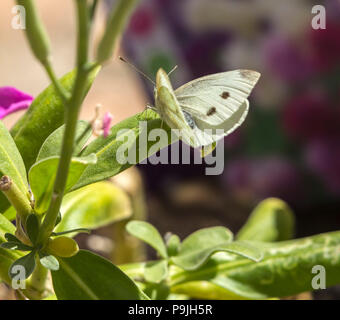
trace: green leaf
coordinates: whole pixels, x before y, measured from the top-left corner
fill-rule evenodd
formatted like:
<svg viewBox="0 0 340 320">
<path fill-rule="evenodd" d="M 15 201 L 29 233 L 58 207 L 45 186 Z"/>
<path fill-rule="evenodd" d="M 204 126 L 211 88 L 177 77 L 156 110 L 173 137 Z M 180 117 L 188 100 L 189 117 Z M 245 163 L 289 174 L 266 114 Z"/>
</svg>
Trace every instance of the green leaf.
<svg viewBox="0 0 340 320">
<path fill-rule="evenodd" d="M 19 251 L 9 250 L 0 248 L 0 278 L 9 284 L 10 280 L 8 273 L 9 268 L 14 261 L 23 256 L 23 253 Z M 15 227 L 7 218 L 0 214 L 0 244 L 4 243 L 7 240 L 11 240 L 15 239 L 20 242 L 13 234 L 15 231 Z"/>
<path fill-rule="evenodd" d="M 85 187 L 68 194 L 64 197 L 61 209 L 62 216 L 62 220 L 55 229 L 55 232 L 64 232 L 69 230 L 78 228 L 95 229 L 129 217 L 131 214 L 131 206 L 129 197 L 122 189 L 109 182 L 100 182 Z"/>
<path fill-rule="evenodd" d="M 90 229 L 82 228 L 77 228 L 75 229 L 71 229 L 66 231 L 60 232 L 52 232 L 51 236 L 59 236 L 67 234 L 71 234 L 71 233 L 75 234 L 82 233 L 88 233 L 88 235 L 91 231 Z"/>
<path fill-rule="evenodd" d="M 157 229 L 149 223 L 142 221 L 130 221 L 126 226 L 126 230 L 132 235 L 145 242 L 155 249 L 159 254 L 162 258 L 166 259 L 168 257 L 167 254 L 167 250 L 163 240 Z"/>
<path fill-rule="evenodd" d="M 14 207 L 12 206 L 10 206 L 3 214 L 7 219 L 11 221 L 14 220 L 15 220 L 16 216 L 16 211 Z M 1 195 L 0 197 L 0 203 L 1 201 Z M 1 203 L 0 205 L 1 207 Z"/>
<path fill-rule="evenodd" d="M 19 251 L 4 249 L 0 247 L 0 280 L 2 280 L 9 284 L 11 283 L 11 278 L 9 277 L 9 273 L 8 271 L 10 267 L 13 263 L 15 261 L 24 255 L 23 252 Z"/>
<path fill-rule="evenodd" d="M 161 261 L 156 261 L 148 262 L 145 267 L 144 276 L 146 281 L 154 283 L 159 283 L 164 280 L 165 280 L 168 274 L 168 261 L 166 260 L 159 260 Z"/>
<path fill-rule="evenodd" d="M 5 235 L 4 236 L 7 241 L 12 242 L 21 243 L 21 241 L 14 235 L 10 233 L 5 233 Z"/>
<path fill-rule="evenodd" d="M 264 253 L 264 257 L 260 263 L 254 263 L 249 260 L 243 258 L 237 257 L 232 258 L 229 254 L 220 253 L 212 257 L 206 265 L 196 271 L 182 271 L 178 270 L 176 275 L 172 270 L 173 279 L 177 279 L 181 278 L 181 285 L 185 286 L 186 281 L 196 280 L 197 281 L 207 281 L 226 289 L 226 291 L 247 299 L 266 299 L 276 297 L 284 297 L 298 294 L 302 292 L 312 291 L 312 279 L 317 275 L 311 272 L 314 266 L 319 265 L 324 266 L 326 273 L 326 284 L 327 288 L 333 285 L 340 284 L 340 257 L 339 253 L 340 243 L 340 232 L 338 231 L 300 239 L 280 242 L 268 243 L 263 242 L 257 244 Z M 201 295 L 199 299 L 205 299 Z M 176 290 L 177 293 L 185 293 L 181 292 Z"/>
<path fill-rule="evenodd" d="M 168 255 L 169 257 L 177 255 L 180 248 L 181 243 L 180 239 L 177 235 L 173 234 L 169 237 L 169 238 L 167 242 L 166 243 Z"/>
<path fill-rule="evenodd" d="M 51 157 L 55 156 L 59 156 L 61 151 L 63 137 L 65 129 L 65 124 L 57 129 L 46 139 L 41 148 L 37 157 L 36 162 Z M 80 152 L 90 137 L 92 133 L 92 127 L 87 121 L 80 120 L 77 124 L 76 136 L 75 141 L 75 146 L 73 154 L 75 156 L 79 155 Z"/>
<path fill-rule="evenodd" d="M 30 108 L 16 124 L 12 129 L 11 133 L 18 148 L 25 164 L 27 171 L 29 170 L 36 159 L 42 145 L 49 135 L 62 125 L 64 124 L 64 118 L 65 108 L 59 96 L 56 92 L 53 85 L 51 85 L 41 93 L 33 102 Z M 71 92 L 74 82 L 76 74 L 76 69 L 63 77 L 60 81 L 66 91 Z M 87 84 L 87 91 L 89 90 L 94 80 L 100 69 L 99 66 L 92 71 Z"/>
<path fill-rule="evenodd" d="M 0 214 L 0 243 L 3 242 L 4 242 L 8 239 L 6 239 L 7 234 L 14 234 L 15 232 L 16 228 L 15 227 L 7 218 Z M 12 236 L 15 237 L 14 235 Z"/>
<path fill-rule="evenodd" d="M 35 244 L 38 236 L 39 230 L 39 221 L 36 215 L 34 214 L 30 214 L 27 218 L 26 223 L 26 227 L 28 236 L 32 243 L 33 244 Z"/>
<path fill-rule="evenodd" d="M 238 295 L 231 291 L 214 284 L 214 283 L 207 281 L 191 281 L 186 283 L 172 287 L 171 290 L 174 293 L 182 294 L 186 295 L 192 299 L 213 300 L 245 300 L 246 298 L 242 296 Z"/>
<path fill-rule="evenodd" d="M 22 158 L 14 141 L 10 134 L 6 128 L 2 121 L 0 121 L 0 178 L 4 175 L 9 176 L 23 194 L 28 194 L 28 184 L 26 176 L 26 170 Z M 8 208 L 10 207 L 9 203 L 6 197 L 0 191 L 0 212 L 4 212 Z"/>
<path fill-rule="evenodd" d="M 141 288 L 147 295 L 152 300 L 164 300 L 171 299 L 170 296 L 170 289 L 168 285 L 167 286 L 164 282 L 162 283 L 138 283 Z M 175 300 L 177 299 L 173 299 L 171 300 Z"/>
<path fill-rule="evenodd" d="M 161 128 L 163 123 L 163 128 L 167 130 L 169 138 L 170 136 L 170 130 L 153 110 L 148 110 L 126 119 L 113 127 L 112 126 L 111 133 L 107 138 L 99 137 L 89 144 L 86 149 L 82 152 L 82 155 L 87 155 L 93 153 L 97 155 L 98 160 L 96 165 L 89 166 L 85 171 L 81 178 L 73 188 L 75 190 L 86 185 L 109 178 L 117 174 L 134 165 L 133 163 L 120 164 L 117 158 L 117 149 L 123 144 L 128 145 L 131 150 L 136 150 L 136 162 L 137 164 L 158 151 L 155 145 L 157 144 L 161 149 L 178 140 L 176 137 L 172 142 L 170 138 L 168 142 L 161 144 L 157 142 L 147 141 L 147 136 L 154 128 Z M 127 132 L 134 134 L 135 138 L 130 143 L 125 141 Z M 142 153 L 144 142 L 147 142 L 147 146 L 144 154 Z M 139 126 L 141 121 L 145 121 L 148 127 Z"/>
<path fill-rule="evenodd" d="M 253 261 L 257 262 L 261 260 L 263 256 L 262 252 L 256 247 L 248 243 L 239 241 L 227 243 L 222 243 L 218 245 L 212 246 L 201 250 L 197 246 L 196 250 L 192 250 L 184 253 L 180 250 L 179 254 L 171 259 L 172 262 L 185 270 L 194 270 L 200 268 L 203 264 L 207 262 L 210 257 L 215 253 L 220 252 L 226 252 L 242 256 Z"/>
<path fill-rule="evenodd" d="M 59 270 L 59 263 L 57 259 L 52 255 L 46 255 L 40 258 L 40 263 L 46 268 L 52 271 L 56 271 Z"/>
<path fill-rule="evenodd" d="M 52 195 L 54 183 L 60 158 L 58 157 L 51 157 L 42 160 L 34 164 L 31 168 L 29 172 L 29 180 L 31 189 L 34 195 L 35 201 L 35 211 L 40 214 L 46 212 L 50 203 Z M 82 174 L 88 165 L 96 163 L 96 156 L 93 154 L 85 157 L 77 158 L 72 158 L 69 171 L 65 192 L 68 192 L 71 188 L 79 179 Z"/>
<path fill-rule="evenodd" d="M 9 242 L 5 242 L 0 245 L 1 247 L 2 248 L 12 250 L 29 251 L 31 251 L 33 248 L 29 246 L 22 243 L 7 241 Z"/>
<path fill-rule="evenodd" d="M 195 269 L 202 265 L 208 258 L 222 246 L 231 242 L 233 238 L 233 234 L 229 229 L 222 227 L 212 227 L 199 230 L 193 233 L 186 238 L 183 241 L 177 256 L 173 257 L 171 261 L 176 264 L 180 266 L 184 266 L 185 269 Z"/>
<path fill-rule="evenodd" d="M 211 228 L 201 229 L 188 236 L 183 242 L 177 256 L 172 257 L 171 261 L 175 264 L 186 270 L 193 270 L 198 268 L 204 264 L 209 258 L 213 254 L 220 251 L 224 251 L 243 256 L 255 261 L 259 261 L 262 257 L 261 252 L 256 248 L 248 243 L 239 241 L 235 242 L 232 242 L 232 235 L 231 231 L 223 227 L 213 227 Z"/>
<path fill-rule="evenodd" d="M 254 210 L 246 223 L 236 236 L 238 240 L 250 240 L 271 242 L 289 240 L 293 238 L 295 230 L 295 218 L 293 213 L 287 204 L 282 200 L 274 198 L 270 198 L 261 202 Z"/>
<path fill-rule="evenodd" d="M 20 272 L 18 268 L 23 267 L 25 271 L 23 275 L 26 280 L 33 272 L 36 266 L 35 257 L 36 252 L 34 251 L 33 251 L 28 254 L 20 258 L 13 263 L 9 269 L 9 276 L 12 278 L 18 274 Z"/>
<path fill-rule="evenodd" d="M 60 268 L 58 271 L 52 271 L 53 284 L 56 295 L 59 300 L 144 300 L 148 298 L 127 275 L 109 261 L 88 251 L 80 250 L 77 255 L 71 258 L 59 258 Z"/>
</svg>

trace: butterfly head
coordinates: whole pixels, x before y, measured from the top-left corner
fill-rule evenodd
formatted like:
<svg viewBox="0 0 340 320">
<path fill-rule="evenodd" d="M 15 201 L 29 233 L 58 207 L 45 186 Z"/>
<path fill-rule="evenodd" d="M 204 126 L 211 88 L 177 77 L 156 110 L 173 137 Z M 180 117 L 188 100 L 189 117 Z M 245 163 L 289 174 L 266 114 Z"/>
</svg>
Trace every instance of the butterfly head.
<svg viewBox="0 0 340 320">
<path fill-rule="evenodd" d="M 163 86 L 168 88 L 172 88 L 172 86 L 168 75 L 165 71 L 165 70 L 161 68 L 157 71 L 156 78 L 156 88 L 158 89 Z"/>
</svg>

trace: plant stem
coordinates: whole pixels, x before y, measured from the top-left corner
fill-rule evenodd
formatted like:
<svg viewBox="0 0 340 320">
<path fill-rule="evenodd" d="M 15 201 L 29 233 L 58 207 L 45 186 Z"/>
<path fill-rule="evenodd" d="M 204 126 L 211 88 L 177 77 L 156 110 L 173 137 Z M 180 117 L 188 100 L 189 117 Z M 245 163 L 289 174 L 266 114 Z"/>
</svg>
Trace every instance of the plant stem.
<svg viewBox="0 0 340 320">
<path fill-rule="evenodd" d="M 70 95 L 61 85 L 58 79 L 55 74 L 51 65 L 50 62 L 48 62 L 44 64 L 45 71 L 46 71 L 50 79 L 53 84 L 58 95 L 59 95 L 65 105 L 67 102 L 69 98 L 70 100 Z"/>
<path fill-rule="evenodd" d="M 78 17 L 78 43 L 77 58 L 77 62 L 78 68 L 85 66 L 88 60 L 89 38 L 90 25 L 89 12 L 87 5 L 87 1 L 83 0 L 76 0 L 77 11 Z"/>
<path fill-rule="evenodd" d="M 25 196 L 17 186 L 14 181 L 12 181 L 7 175 L 1 177 L 0 182 L 0 191 L 2 191 L 9 201 L 13 206 L 24 223 L 26 220 L 27 216 L 33 212 L 29 199 Z"/>
<path fill-rule="evenodd" d="M 48 294 L 46 287 L 46 283 L 48 278 L 49 272 L 46 268 L 42 266 L 40 262 L 38 257 L 36 257 L 36 268 L 33 273 L 31 277 L 27 282 L 27 287 L 24 292 L 26 296 L 30 299 L 36 300 L 40 300 L 46 297 Z"/>
<path fill-rule="evenodd" d="M 95 16 L 96 11 L 98 3 L 98 0 L 93 0 L 93 3 L 90 10 L 90 18 L 92 22 Z"/>
<path fill-rule="evenodd" d="M 54 228 L 55 224 L 60 208 L 65 189 L 68 173 L 73 152 L 76 128 L 79 113 L 85 94 L 88 77 L 91 69 L 87 67 L 88 58 L 89 36 L 89 26 L 88 9 L 86 1 L 82 0 L 75 0 L 76 2 L 78 17 L 78 38 L 77 61 L 77 73 L 71 98 L 66 102 L 66 112 L 65 131 L 63 139 L 61 154 L 56 177 L 51 203 L 42 224 L 41 231 L 38 238 L 38 242 L 42 244 L 46 242 Z"/>
</svg>

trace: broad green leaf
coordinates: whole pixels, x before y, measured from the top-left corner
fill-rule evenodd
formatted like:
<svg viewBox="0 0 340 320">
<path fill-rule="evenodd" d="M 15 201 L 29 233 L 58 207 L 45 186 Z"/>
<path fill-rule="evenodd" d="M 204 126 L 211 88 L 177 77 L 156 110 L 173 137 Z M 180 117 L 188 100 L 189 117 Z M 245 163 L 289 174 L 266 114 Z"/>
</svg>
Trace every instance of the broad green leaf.
<svg viewBox="0 0 340 320">
<path fill-rule="evenodd" d="M 155 283 L 159 283 L 164 280 L 165 280 L 168 274 L 168 261 L 166 260 L 161 260 L 159 261 L 152 261 L 147 263 L 145 267 L 144 276 L 146 281 Z"/>
<path fill-rule="evenodd" d="M 34 164 L 31 168 L 29 172 L 29 180 L 31 189 L 34 195 L 35 201 L 35 211 L 40 214 L 46 212 L 50 203 L 51 199 L 56 175 L 59 162 L 59 157 L 51 157 L 42 160 Z M 84 171 L 89 164 L 94 164 L 96 161 L 96 156 L 93 154 L 85 157 L 77 158 L 72 158 L 69 171 L 65 192 L 68 192 L 72 187 L 77 182 Z"/>
<path fill-rule="evenodd" d="M 167 250 L 163 240 L 157 229 L 149 223 L 142 221 L 130 221 L 126 226 L 126 230 L 132 235 L 145 242 L 155 249 L 159 254 L 162 258 L 166 259 L 168 257 L 167 254 Z"/>
<path fill-rule="evenodd" d="M 0 279 L 6 281 L 4 282 L 10 283 L 10 280 L 8 272 L 9 268 L 13 262 L 23 256 L 23 253 L 18 251 L 9 250 L 0 248 Z M 1 244 L 5 242 L 9 239 L 16 239 L 14 235 L 15 231 L 15 226 L 6 218 L 2 215 L 0 213 L 0 244 Z M 9 233 L 10 235 L 11 233 L 12 238 L 8 238 Z"/>
<path fill-rule="evenodd" d="M 40 263 L 46 268 L 50 270 L 55 271 L 59 270 L 59 263 L 57 259 L 52 255 L 47 255 L 40 258 Z"/>
<path fill-rule="evenodd" d="M 1 243 L 0 247 L 5 249 L 14 250 L 27 251 L 31 251 L 33 248 L 29 246 L 22 243 L 15 242 L 9 241 L 7 242 Z"/>
<path fill-rule="evenodd" d="M 241 256 L 251 260 L 257 262 L 261 260 L 263 256 L 262 252 L 256 247 L 248 243 L 240 241 L 234 241 L 236 242 L 224 243 L 200 250 L 198 246 L 196 250 L 187 251 L 187 253 L 183 253 L 180 251 L 178 256 L 173 257 L 171 261 L 178 266 L 186 270 L 193 270 L 197 269 L 206 263 L 211 256 L 215 253 L 220 252 L 226 252 Z"/>
<path fill-rule="evenodd" d="M 8 271 L 11 265 L 18 259 L 23 256 L 23 253 L 18 251 L 11 250 L 0 248 L 0 280 L 2 280 L 9 284 L 11 283 L 11 278 L 9 277 L 9 273 Z"/>
<path fill-rule="evenodd" d="M 5 242 L 7 240 L 5 236 L 7 233 L 10 234 L 14 234 L 16 229 L 15 227 L 7 218 L 0 214 L 0 243 L 3 242 Z"/>
<path fill-rule="evenodd" d="M 13 234 L 9 233 L 5 233 L 4 236 L 7 241 L 12 242 L 21 243 L 21 241 Z"/>
<path fill-rule="evenodd" d="M 16 211 L 14 207 L 12 206 L 10 206 L 3 214 L 7 219 L 11 221 L 14 220 L 15 220 L 16 216 Z M 1 196 L 0 198 L 0 203 L 1 201 Z"/>
<path fill-rule="evenodd" d="M 192 299 L 216 300 L 245 300 L 246 298 L 236 294 L 211 282 L 207 281 L 192 281 L 187 283 L 180 285 L 175 286 L 171 288 L 171 292 L 186 295 Z"/>
<path fill-rule="evenodd" d="M 52 271 L 53 284 L 56 295 L 59 300 L 144 300 L 148 298 L 127 275 L 109 261 L 88 251 L 80 250 L 77 255 L 71 258 L 59 258 L 60 268 L 58 271 Z"/>
<path fill-rule="evenodd" d="M 194 269 L 197 268 L 205 262 L 214 252 L 218 251 L 218 248 L 231 242 L 233 238 L 233 234 L 229 229 L 222 227 L 212 227 L 199 230 L 193 233 L 183 240 L 177 256 L 172 257 L 172 261 L 180 266 L 185 266 L 184 268 Z"/>
<path fill-rule="evenodd" d="M 11 133 L 18 148 L 23 158 L 27 171 L 29 170 L 36 159 L 41 146 L 51 133 L 64 124 L 65 107 L 55 90 L 53 85 L 51 85 L 41 93 L 33 102 L 30 108 L 16 124 L 12 129 Z M 60 81 L 66 91 L 71 92 L 76 74 L 76 69 L 63 77 Z M 87 91 L 89 90 L 94 80 L 100 69 L 99 66 L 92 71 L 87 84 Z"/>
<path fill-rule="evenodd" d="M 246 223 L 242 228 L 237 235 L 237 240 L 250 240 L 271 242 L 289 240 L 293 238 L 295 230 L 295 221 L 294 214 L 286 203 L 280 199 L 270 198 L 261 202 L 254 210 Z"/>
<path fill-rule="evenodd" d="M 9 176 L 23 194 L 28 194 L 28 184 L 26 176 L 26 170 L 22 158 L 14 141 L 10 134 L 6 128 L 2 121 L 0 121 L 0 178 L 4 175 Z M 10 206 L 8 201 L 6 197 L 0 191 L 0 212 L 4 212 Z"/>
<path fill-rule="evenodd" d="M 180 248 L 181 243 L 180 239 L 177 235 L 173 234 L 169 237 L 169 238 L 167 242 L 166 243 L 168 255 L 169 257 L 177 255 Z"/>
<path fill-rule="evenodd" d="M 172 296 L 172 299 L 169 297 L 170 293 L 170 289 L 168 285 L 163 282 L 164 283 L 156 283 L 136 282 L 139 287 L 144 291 L 151 300 L 167 300 L 167 299 L 176 300 L 177 296 L 176 298 Z"/>
<path fill-rule="evenodd" d="M 86 155 L 93 153 L 97 155 L 98 160 L 97 164 L 88 167 L 81 178 L 73 189 L 74 190 L 89 184 L 109 178 L 121 172 L 135 164 L 139 163 L 156 152 L 161 148 L 167 147 L 170 143 L 179 140 L 175 138 L 171 141 L 168 127 L 161 120 L 157 114 L 151 110 L 148 110 L 135 115 L 127 119 L 112 127 L 111 133 L 107 138 L 99 137 L 89 144 L 86 149 L 81 154 Z M 148 141 L 147 137 L 151 130 L 162 127 L 163 123 L 163 128 L 167 130 L 170 139 L 163 144 L 152 141 Z M 136 149 L 136 156 L 134 157 L 135 163 L 128 162 L 125 164 L 120 164 L 117 155 L 118 148 L 124 144 L 130 148 L 130 155 L 135 154 L 131 151 Z M 127 132 L 133 135 L 134 139 L 129 142 L 127 138 Z M 145 144 L 146 148 L 142 148 Z M 155 146 L 157 144 L 158 148 Z"/>
<path fill-rule="evenodd" d="M 23 267 L 25 272 L 24 272 L 23 276 L 24 276 L 26 280 L 33 272 L 36 266 L 35 257 L 36 252 L 34 251 L 33 251 L 28 254 L 22 257 L 17 260 L 10 266 L 9 271 L 9 276 L 12 278 L 20 272 L 20 267 Z"/>
<path fill-rule="evenodd" d="M 256 263 L 246 259 L 222 253 L 217 254 L 212 257 L 209 262 L 199 269 L 194 271 L 182 271 L 179 269 L 171 270 L 173 285 L 184 285 L 188 281 L 208 281 L 238 296 L 250 299 L 266 299 L 274 297 L 284 297 L 301 293 L 301 292 L 312 291 L 312 279 L 317 275 L 312 272 L 313 267 L 320 265 L 324 267 L 326 272 L 326 283 L 327 287 L 338 284 L 340 284 L 340 257 L 339 253 L 340 247 L 340 232 L 333 232 L 295 240 L 271 243 L 259 242 L 255 245 L 261 246 L 265 257 L 260 262 Z M 179 293 L 183 292 L 175 290 Z M 205 297 L 200 296 L 201 299 Z"/>
<path fill-rule="evenodd" d="M 35 244 L 38 236 L 39 230 L 39 221 L 36 215 L 34 214 L 30 214 L 27 218 L 26 223 L 26 227 L 28 236 L 32 243 L 33 244 Z"/>
<path fill-rule="evenodd" d="M 37 157 L 36 162 L 51 157 L 55 156 L 59 156 L 61 151 L 63 137 L 65 129 L 65 124 L 57 129 L 46 139 L 41 148 Z M 92 133 L 92 127 L 87 121 L 79 120 L 77 126 L 75 144 L 73 155 L 76 156 L 78 155 L 90 137 Z"/>
<path fill-rule="evenodd" d="M 109 182 L 100 182 L 82 188 L 68 194 L 64 197 L 61 209 L 62 219 L 55 229 L 55 232 L 64 232 L 73 229 L 78 228 L 95 229 L 129 217 L 131 214 L 131 206 L 129 197 L 122 189 Z"/>
</svg>

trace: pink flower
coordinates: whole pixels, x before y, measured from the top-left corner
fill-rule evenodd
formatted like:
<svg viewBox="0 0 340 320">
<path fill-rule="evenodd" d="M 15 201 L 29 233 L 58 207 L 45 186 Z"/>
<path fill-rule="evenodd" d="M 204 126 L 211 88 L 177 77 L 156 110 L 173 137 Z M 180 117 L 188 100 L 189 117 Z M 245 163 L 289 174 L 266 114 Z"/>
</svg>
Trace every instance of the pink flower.
<svg viewBox="0 0 340 320">
<path fill-rule="evenodd" d="M 327 22 L 327 26 L 325 30 L 321 29 L 317 30 L 312 29 L 310 36 L 312 45 L 312 51 L 314 58 L 315 67 L 322 71 L 329 70 L 339 64 L 340 46 L 340 40 L 339 36 L 340 30 L 340 24 L 332 22 Z"/>
<path fill-rule="evenodd" d="M 263 47 L 265 60 L 266 64 L 271 71 L 283 81 L 292 82 L 296 82 L 305 80 L 312 74 L 313 70 L 312 60 L 306 49 L 300 46 L 295 42 L 289 39 L 284 38 L 281 36 L 274 36 L 266 40 Z"/>
<path fill-rule="evenodd" d="M 103 135 L 105 138 L 109 135 L 111 127 L 111 123 L 113 118 L 112 114 L 108 112 L 106 112 L 103 119 L 103 128 L 102 126 L 103 131 Z"/>
<path fill-rule="evenodd" d="M 0 119 L 2 119 L 8 115 L 23 109 L 27 109 L 30 105 L 32 102 L 34 98 L 31 96 L 25 93 L 20 91 L 13 87 L 0 87 Z"/>
</svg>

